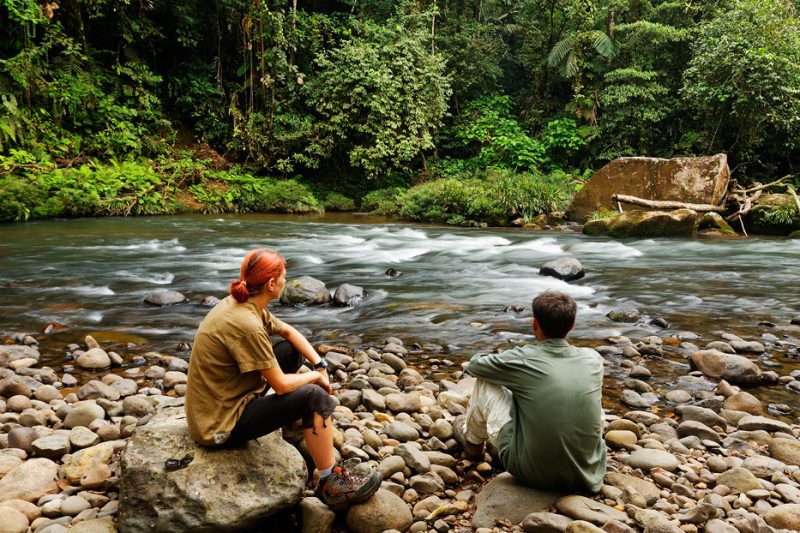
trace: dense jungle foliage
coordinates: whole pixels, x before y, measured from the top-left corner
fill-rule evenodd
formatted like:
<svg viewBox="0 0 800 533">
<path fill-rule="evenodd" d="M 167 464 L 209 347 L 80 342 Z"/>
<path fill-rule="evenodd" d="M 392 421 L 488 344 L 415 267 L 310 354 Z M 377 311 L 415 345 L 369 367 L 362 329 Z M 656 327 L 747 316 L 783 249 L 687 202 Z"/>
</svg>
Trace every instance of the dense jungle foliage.
<svg viewBox="0 0 800 533">
<path fill-rule="evenodd" d="M 800 155 L 800 0 L 399 0 L 293 1 L 273 0 L 0 0 L 0 221 L 59 216 L 154 214 L 188 211 L 286 211 L 371 209 L 416 220 L 504 223 L 512 213 L 525 219 L 561 210 L 591 170 L 621 155 L 674 156 L 726 153 L 738 179 L 769 179 L 795 171 Z"/>
</svg>

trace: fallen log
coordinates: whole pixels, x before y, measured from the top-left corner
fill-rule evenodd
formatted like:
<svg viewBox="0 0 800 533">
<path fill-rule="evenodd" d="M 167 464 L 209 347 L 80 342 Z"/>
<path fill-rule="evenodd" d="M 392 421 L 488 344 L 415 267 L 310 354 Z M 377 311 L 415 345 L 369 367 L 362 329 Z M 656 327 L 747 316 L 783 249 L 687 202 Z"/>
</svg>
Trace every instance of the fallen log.
<svg viewBox="0 0 800 533">
<path fill-rule="evenodd" d="M 724 206 L 717 206 L 709 204 L 696 204 L 673 201 L 650 200 L 628 195 L 615 194 L 611 196 L 613 201 L 646 207 L 656 209 L 688 209 L 700 212 L 725 212 Z"/>
</svg>

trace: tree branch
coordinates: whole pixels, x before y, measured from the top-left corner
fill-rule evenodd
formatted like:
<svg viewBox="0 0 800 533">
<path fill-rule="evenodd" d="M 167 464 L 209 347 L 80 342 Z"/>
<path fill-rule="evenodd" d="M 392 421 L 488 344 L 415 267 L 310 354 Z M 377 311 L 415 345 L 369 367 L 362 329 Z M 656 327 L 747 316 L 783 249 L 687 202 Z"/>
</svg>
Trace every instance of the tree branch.
<svg viewBox="0 0 800 533">
<path fill-rule="evenodd" d="M 650 200 L 628 195 L 613 194 L 611 199 L 618 202 L 658 209 L 689 209 L 700 212 L 725 212 L 724 206 L 717 206 L 709 204 L 697 204 L 672 201 Z"/>
</svg>

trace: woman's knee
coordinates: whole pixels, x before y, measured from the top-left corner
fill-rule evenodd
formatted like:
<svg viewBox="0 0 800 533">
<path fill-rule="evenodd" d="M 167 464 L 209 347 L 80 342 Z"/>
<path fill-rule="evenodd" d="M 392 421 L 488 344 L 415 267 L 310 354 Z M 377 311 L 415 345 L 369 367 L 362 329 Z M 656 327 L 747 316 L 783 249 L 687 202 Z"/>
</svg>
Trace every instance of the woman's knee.
<svg viewBox="0 0 800 533">
<path fill-rule="evenodd" d="M 303 417 L 304 427 L 312 427 L 314 415 L 317 414 L 325 420 L 331 416 L 337 404 L 334 398 L 318 385 L 314 384 L 304 385 L 297 390 L 303 394 L 305 405 L 305 416 Z"/>
</svg>

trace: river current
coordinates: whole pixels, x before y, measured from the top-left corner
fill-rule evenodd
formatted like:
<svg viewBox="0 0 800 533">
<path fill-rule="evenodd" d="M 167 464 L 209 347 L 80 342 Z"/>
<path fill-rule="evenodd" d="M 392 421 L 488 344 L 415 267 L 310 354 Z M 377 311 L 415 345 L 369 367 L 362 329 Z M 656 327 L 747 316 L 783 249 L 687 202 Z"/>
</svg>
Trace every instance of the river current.
<svg viewBox="0 0 800 533">
<path fill-rule="evenodd" d="M 578 344 L 597 345 L 612 335 L 675 337 L 686 330 L 697 334 L 701 346 L 727 332 L 773 345 L 778 341 L 800 343 L 800 327 L 788 324 L 800 311 L 800 240 L 691 238 L 622 240 L 585 236 L 575 231 L 530 231 L 518 229 L 479 229 L 401 224 L 347 215 L 304 217 L 260 215 L 190 216 L 59 220 L 2 226 L 0 241 L 0 334 L 33 333 L 41 340 L 44 362 L 60 364 L 65 344 L 81 341 L 87 333 L 106 343 L 117 343 L 120 352 L 130 342 L 142 349 L 181 355 L 177 344 L 191 341 L 196 327 L 208 309 L 197 303 L 208 295 L 223 297 L 246 252 L 253 247 L 273 247 L 288 258 L 288 279 L 306 274 L 322 280 L 333 291 L 341 282 L 363 286 L 368 296 L 355 308 L 274 306 L 271 311 L 308 335 L 312 341 L 356 346 L 396 335 L 410 344 L 442 346 L 440 353 L 457 363 L 478 351 L 489 351 L 530 338 L 530 301 L 536 293 L 550 288 L 570 293 L 579 303 L 578 322 L 572 336 Z M 548 260 L 568 256 L 581 260 L 587 276 L 571 284 L 537 274 L 540 266 Z M 797 350 L 786 344 L 764 357 L 766 366 L 778 368 L 781 374 L 798 367 Z M 187 303 L 158 309 L 143 304 L 146 294 L 162 289 L 178 290 L 188 297 Z M 636 306 L 645 317 L 639 324 L 618 324 L 605 317 L 609 310 Z M 686 371 L 682 355 L 663 360 L 663 381 Z M 66 326 L 55 335 L 41 335 L 49 322 Z M 671 323 L 670 330 L 648 325 L 657 316 Z M 776 393 L 779 400 L 797 402 L 796 395 Z M 523 306 L 523 313 L 503 311 L 509 305 Z M 398 278 L 384 274 L 390 267 L 402 273 Z"/>
</svg>

